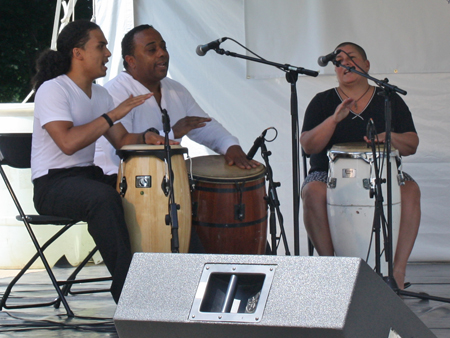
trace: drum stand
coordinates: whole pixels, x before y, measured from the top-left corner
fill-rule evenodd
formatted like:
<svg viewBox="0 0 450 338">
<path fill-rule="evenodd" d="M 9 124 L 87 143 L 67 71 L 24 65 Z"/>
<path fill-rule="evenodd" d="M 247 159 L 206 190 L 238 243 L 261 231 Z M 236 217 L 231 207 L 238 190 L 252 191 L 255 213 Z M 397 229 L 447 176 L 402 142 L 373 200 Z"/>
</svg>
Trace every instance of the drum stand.
<svg viewBox="0 0 450 338">
<path fill-rule="evenodd" d="M 162 115 L 163 128 L 165 135 L 164 150 L 165 148 L 165 158 L 167 162 L 168 178 L 165 179 L 162 184 L 162 188 L 166 196 L 169 196 L 169 203 L 168 207 L 169 213 L 166 215 L 165 220 L 166 225 L 171 225 L 171 232 L 172 236 L 171 243 L 171 249 L 172 253 L 179 253 L 178 218 L 177 210 L 179 209 L 179 205 L 175 204 L 175 200 L 173 184 L 174 180 L 172 168 L 171 157 L 171 148 L 169 144 L 170 120 L 166 109 L 161 109 Z"/>
<path fill-rule="evenodd" d="M 286 79 L 291 86 L 291 98 L 290 102 L 291 118 L 292 140 L 292 159 L 293 181 L 293 219 L 295 255 L 300 255 L 299 234 L 299 220 L 300 198 L 300 175 L 299 142 L 298 109 L 296 84 L 299 74 L 316 77 L 318 76 L 318 72 L 300 67 L 296 67 L 288 64 L 280 64 L 266 60 L 258 56 L 259 58 L 250 57 L 246 55 L 242 55 L 219 48 L 214 49 L 218 54 L 230 56 L 265 64 L 279 68 L 286 73 Z M 256 55 L 248 49 L 241 45 L 245 49 Z M 227 38 L 228 39 L 234 41 L 233 39 Z"/>
<path fill-rule="evenodd" d="M 269 162 L 269 157 L 272 153 L 268 151 L 263 138 L 262 137 L 261 150 L 261 155 L 264 159 L 266 170 L 266 179 L 269 183 L 268 194 L 265 198 L 269 205 L 270 214 L 269 221 L 269 226 L 271 237 L 271 255 L 277 255 L 277 249 L 278 245 L 277 243 L 281 237 L 277 237 L 276 220 L 276 216 L 278 217 L 281 235 L 285 249 L 285 255 L 291 255 L 289 250 L 283 223 L 283 217 L 279 208 L 280 204 L 277 193 L 276 188 L 282 184 L 273 181 L 273 172 Z"/>
<path fill-rule="evenodd" d="M 386 125 L 385 132 L 385 155 L 387 166 L 387 172 L 386 176 L 387 186 L 387 213 L 388 217 L 386 225 L 386 229 L 383 229 L 385 240 L 385 254 L 388 265 L 388 276 L 383 277 L 386 283 L 399 295 L 407 296 L 450 303 L 450 298 L 432 296 L 425 293 L 419 293 L 411 292 L 399 289 L 397 284 L 393 276 L 393 264 L 392 225 L 392 188 L 391 165 L 390 157 L 391 151 L 391 120 L 392 116 L 391 103 L 391 98 L 394 92 L 406 95 L 407 92 L 395 86 L 388 84 L 388 79 L 379 80 L 365 73 L 357 71 L 354 67 L 347 67 L 334 59 L 333 64 L 338 67 L 342 67 L 352 72 L 371 80 L 383 89 L 382 95 L 385 97 L 385 121 Z M 381 182 L 379 175 L 378 168 L 376 168 L 376 176 L 377 190 L 375 194 L 376 200 L 374 219 L 374 231 L 376 231 L 376 271 L 380 276 L 380 250 L 381 246 L 380 235 L 380 220 L 384 219 L 383 210 L 383 199 L 381 189 Z M 373 154 L 376 163 L 374 139 L 375 134 L 370 136 Z"/>
</svg>

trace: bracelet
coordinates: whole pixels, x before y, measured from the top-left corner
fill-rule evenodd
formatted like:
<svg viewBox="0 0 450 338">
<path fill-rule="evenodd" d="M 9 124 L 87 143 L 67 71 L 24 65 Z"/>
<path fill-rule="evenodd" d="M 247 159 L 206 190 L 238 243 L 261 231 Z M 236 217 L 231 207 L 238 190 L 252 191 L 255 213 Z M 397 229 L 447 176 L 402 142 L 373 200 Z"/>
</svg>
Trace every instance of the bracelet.
<svg viewBox="0 0 450 338">
<path fill-rule="evenodd" d="M 145 134 L 148 132 L 152 132 L 158 135 L 160 134 L 158 130 L 156 128 L 152 127 L 148 129 L 143 133 L 143 141 L 144 145 L 146 143 L 145 140 Z"/>
<path fill-rule="evenodd" d="M 102 114 L 101 116 L 106 120 L 110 127 L 112 127 L 114 124 L 110 117 L 106 114 Z"/>
</svg>

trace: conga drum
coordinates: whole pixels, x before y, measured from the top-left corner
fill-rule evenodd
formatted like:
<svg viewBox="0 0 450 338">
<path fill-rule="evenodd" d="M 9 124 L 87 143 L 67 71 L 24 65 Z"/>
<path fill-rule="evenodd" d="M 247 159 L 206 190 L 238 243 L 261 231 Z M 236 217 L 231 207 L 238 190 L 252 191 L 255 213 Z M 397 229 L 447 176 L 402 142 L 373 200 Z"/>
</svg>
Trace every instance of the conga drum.
<svg viewBox="0 0 450 338">
<path fill-rule="evenodd" d="M 167 166 L 164 160 L 165 154 L 164 146 L 154 145 L 127 145 L 116 152 L 121 159 L 118 177 L 117 188 L 122 197 L 125 216 L 130 238 L 132 252 L 171 252 L 171 226 L 166 224 L 166 217 L 169 213 L 169 199 L 166 195 L 167 191 L 164 187 L 164 182 L 168 173 Z M 189 248 L 191 229 L 191 204 L 189 183 L 185 164 L 184 155 L 188 152 L 186 148 L 176 145 L 171 147 L 171 159 L 173 175 L 175 202 L 181 207 L 177 210 L 178 222 L 179 252 L 187 253 Z"/>
<path fill-rule="evenodd" d="M 265 167 L 261 165 L 253 169 L 241 169 L 235 166 L 229 166 L 222 155 L 196 157 L 186 162 L 188 170 L 193 178 L 195 186 L 192 192 L 193 214 L 192 223 L 207 253 L 236 254 L 264 254 L 267 240 L 267 207 L 265 187 Z"/>
<path fill-rule="evenodd" d="M 380 178 L 386 179 L 387 165 L 383 152 L 377 152 L 374 159 L 372 151 L 365 143 L 336 144 L 328 151 L 329 163 L 329 171 L 327 189 L 327 209 L 331 235 L 336 256 L 359 257 L 366 261 L 371 267 L 375 268 L 375 237 L 372 230 L 375 210 L 375 198 L 370 197 L 370 189 L 375 182 L 375 174 L 374 161 L 380 159 L 384 160 L 382 164 L 378 166 L 380 170 Z M 396 159 L 399 151 L 392 149 L 390 156 L 391 163 L 392 193 L 392 234 L 393 256 L 396 248 L 399 230 L 401 208 L 400 189 Z M 387 183 L 382 183 L 383 208 L 387 220 Z M 380 259 L 380 270 L 385 276 L 388 272 L 388 265 L 384 255 Z M 383 233 L 380 228 L 381 245 L 380 250 L 384 254 L 384 248 Z"/>
</svg>

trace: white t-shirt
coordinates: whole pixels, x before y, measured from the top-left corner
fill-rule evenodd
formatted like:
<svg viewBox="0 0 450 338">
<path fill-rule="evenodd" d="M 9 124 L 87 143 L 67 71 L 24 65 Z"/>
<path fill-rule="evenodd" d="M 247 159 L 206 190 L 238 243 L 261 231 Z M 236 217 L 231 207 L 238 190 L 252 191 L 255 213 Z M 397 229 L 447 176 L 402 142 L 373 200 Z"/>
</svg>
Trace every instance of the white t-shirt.
<svg viewBox="0 0 450 338">
<path fill-rule="evenodd" d="M 200 107 L 186 88 L 179 83 L 169 78 L 164 78 L 161 82 L 161 108 L 166 109 L 170 119 L 171 127 L 181 119 L 187 116 L 192 116 L 209 117 Z M 163 131 L 162 116 L 161 110 L 155 98 L 152 97 L 143 104 L 135 108 L 120 121 L 130 133 L 139 133 L 143 132 L 149 128 L 154 127 L 160 131 L 160 135 L 164 135 Z M 233 145 L 239 145 L 238 139 L 229 133 L 220 123 L 213 119 L 205 127 L 192 130 L 186 135 L 191 139 L 206 146 L 220 154 L 225 154 L 228 148 Z M 105 84 L 105 86 L 113 98 L 114 102 L 116 106 L 128 98 L 131 94 L 135 96 L 150 93 L 148 89 L 126 72 L 122 72 L 112 80 Z M 117 173 L 120 160 L 116 153 L 116 151 L 103 136 L 97 141 L 95 159 L 95 164 L 103 168 L 104 172 L 107 174 Z M 169 138 L 173 139 L 172 130 L 169 134 Z"/>
<path fill-rule="evenodd" d="M 48 123 L 54 121 L 71 121 L 76 126 L 82 125 L 90 122 L 114 108 L 113 100 L 105 88 L 95 84 L 92 85 L 92 95 L 90 99 L 66 74 L 42 83 L 35 96 L 35 104 L 32 149 L 31 161 L 32 177 L 33 180 L 47 174 L 49 169 L 79 167 L 93 165 L 94 161 L 95 143 L 92 144 L 78 151 L 72 155 L 65 155 L 53 140 L 44 127 Z"/>
</svg>

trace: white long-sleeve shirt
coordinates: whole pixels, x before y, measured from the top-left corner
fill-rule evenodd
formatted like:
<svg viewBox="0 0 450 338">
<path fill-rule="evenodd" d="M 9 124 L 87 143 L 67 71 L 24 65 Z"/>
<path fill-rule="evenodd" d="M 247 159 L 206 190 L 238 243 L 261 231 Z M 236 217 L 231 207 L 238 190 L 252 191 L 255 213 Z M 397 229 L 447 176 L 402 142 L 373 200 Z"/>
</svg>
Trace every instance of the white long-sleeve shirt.
<svg viewBox="0 0 450 338">
<path fill-rule="evenodd" d="M 170 120 L 171 127 L 184 117 L 189 116 L 210 117 L 200 107 L 186 88 L 179 83 L 169 78 L 164 78 L 161 82 L 161 108 L 159 106 L 154 97 L 152 97 L 143 104 L 135 108 L 120 121 L 129 132 L 134 133 L 138 133 L 143 132 L 149 128 L 153 127 L 159 130 L 161 135 L 164 135 L 163 131 L 162 116 L 161 109 L 167 110 Z M 207 147 L 220 154 L 225 154 L 228 148 L 233 145 L 239 145 L 238 139 L 232 135 L 218 122 L 214 118 L 204 127 L 192 130 L 186 135 L 191 139 Z M 114 102 L 116 106 L 125 100 L 131 95 L 135 96 L 145 94 L 150 92 L 148 89 L 126 72 L 123 72 L 104 85 L 113 98 Z M 117 173 L 120 160 L 116 153 L 116 151 L 104 137 L 97 140 L 95 160 L 95 164 L 101 167 L 106 174 L 110 174 Z M 172 130 L 169 135 L 169 138 L 174 139 Z"/>
</svg>

